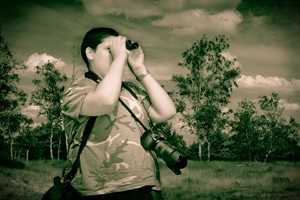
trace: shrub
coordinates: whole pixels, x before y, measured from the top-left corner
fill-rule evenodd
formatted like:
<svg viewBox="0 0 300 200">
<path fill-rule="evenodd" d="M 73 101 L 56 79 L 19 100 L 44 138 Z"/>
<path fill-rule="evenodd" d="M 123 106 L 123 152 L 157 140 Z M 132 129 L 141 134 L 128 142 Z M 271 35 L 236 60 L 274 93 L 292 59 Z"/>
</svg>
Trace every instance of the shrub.
<svg viewBox="0 0 300 200">
<path fill-rule="evenodd" d="M 19 169 L 23 169 L 25 166 L 26 165 L 22 162 L 18 160 L 15 160 L 11 159 L 5 155 L 0 154 L 0 165 L 4 166 L 5 167 Z"/>
</svg>

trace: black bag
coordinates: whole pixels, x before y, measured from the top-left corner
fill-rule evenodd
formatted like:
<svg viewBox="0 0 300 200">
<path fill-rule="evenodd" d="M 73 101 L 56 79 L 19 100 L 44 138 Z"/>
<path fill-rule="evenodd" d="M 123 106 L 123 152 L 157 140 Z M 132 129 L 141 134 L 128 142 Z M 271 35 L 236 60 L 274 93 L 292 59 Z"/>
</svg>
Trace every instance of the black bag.
<svg viewBox="0 0 300 200">
<path fill-rule="evenodd" d="M 80 158 L 80 155 L 87 142 L 89 136 L 95 121 L 96 117 L 90 117 L 88 121 L 84 130 L 82 140 L 75 160 L 70 171 L 64 176 L 66 167 L 63 171 L 63 175 L 64 179 L 58 176 L 54 177 L 53 182 L 54 180 L 54 185 L 43 194 L 42 200 L 79 200 L 80 196 L 80 194 L 71 184 L 71 182 L 75 176 L 75 175 L 77 171 Z"/>
<path fill-rule="evenodd" d="M 80 196 L 79 192 L 68 182 L 66 183 L 61 182 L 61 177 L 58 177 L 58 176 L 54 178 L 54 184 L 43 196 L 42 200 L 79 200 Z M 58 181 L 59 178 L 59 183 Z"/>
</svg>

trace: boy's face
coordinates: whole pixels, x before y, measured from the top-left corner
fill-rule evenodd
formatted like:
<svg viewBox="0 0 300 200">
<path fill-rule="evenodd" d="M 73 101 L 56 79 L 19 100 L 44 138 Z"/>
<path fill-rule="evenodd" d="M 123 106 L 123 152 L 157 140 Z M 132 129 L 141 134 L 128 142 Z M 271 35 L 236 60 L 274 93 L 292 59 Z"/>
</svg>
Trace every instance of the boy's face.
<svg viewBox="0 0 300 200">
<path fill-rule="evenodd" d="M 108 37 L 103 39 L 103 42 L 98 45 L 95 51 L 95 53 L 93 62 L 93 66 L 94 70 L 98 71 L 103 76 L 105 76 L 113 60 L 113 58 L 110 51 L 110 45 L 111 41 L 116 37 L 114 36 L 110 36 Z"/>
</svg>

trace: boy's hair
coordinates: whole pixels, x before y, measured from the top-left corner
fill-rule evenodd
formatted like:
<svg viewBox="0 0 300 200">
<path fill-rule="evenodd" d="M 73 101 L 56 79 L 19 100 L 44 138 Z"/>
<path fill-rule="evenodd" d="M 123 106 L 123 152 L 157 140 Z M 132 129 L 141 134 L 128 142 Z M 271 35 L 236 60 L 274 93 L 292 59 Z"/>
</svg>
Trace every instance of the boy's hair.
<svg viewBox="0 0 300 200">
<path fill-rule="evenodd" d="M 111 28 L 101 27 L 97 28 L 94 28 L 87 32 L 84 37 L 82 41 L 81 48 L 81 55 L 83 60 L 88 68 L 89 70 L 89 64 L 85 51 L 87 47 L 89 47 L 96 51 L 98 44 L 102 43 L 104 39 L 110 36 L 119 36 L 119 33 L 115 30 Z"/>
</svg>

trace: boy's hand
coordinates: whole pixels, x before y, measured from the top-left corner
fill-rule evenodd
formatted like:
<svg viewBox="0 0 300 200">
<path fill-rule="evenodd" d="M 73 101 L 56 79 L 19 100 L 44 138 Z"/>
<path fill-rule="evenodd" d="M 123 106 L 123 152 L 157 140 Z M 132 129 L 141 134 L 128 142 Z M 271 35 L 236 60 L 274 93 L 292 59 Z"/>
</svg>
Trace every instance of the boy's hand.
<svg viewBox="0 0 300 200">
<path fill-rule="evenodd" d="M 110 44 L 110 50 L 113 57 L 115 60 L 118 57 L 122 56 L 126 58 L 127 56 L 127 51 L 125 43 L 126 41 L 126 37 L 120 36 L 118 36 L 114 38 Z"/>
<path fill-rule="evenodd" d="M 131 71 L 136 77 L 138 80 L 139 78 L 139 77 L 149 73 L 144 63 L 144 54 L 141 48 L 140 47 L 137 49 L 133 49 L 135 50 L 128 51 L 128 56 L 127 61 L 128 59 L 128 65 Z"/>
</svg>

